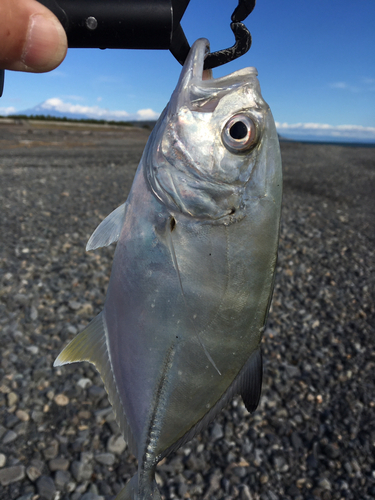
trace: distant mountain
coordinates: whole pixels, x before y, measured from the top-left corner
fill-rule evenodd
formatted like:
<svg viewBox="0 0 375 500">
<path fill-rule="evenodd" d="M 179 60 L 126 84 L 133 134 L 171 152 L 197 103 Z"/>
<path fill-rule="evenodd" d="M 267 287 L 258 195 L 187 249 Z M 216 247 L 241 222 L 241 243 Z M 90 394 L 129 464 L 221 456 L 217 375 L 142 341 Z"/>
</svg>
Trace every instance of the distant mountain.
<svg viewBox="0 0 375 500">
<path fill-rule="evenodd" d="M 48 109 L 44 108 L 42 104 L 41 104 L 29 109 L 15 113 L 15 115 L 35 116 L 38 115 L 49 116 L 59 118 L 76 119 L 80 120 L 83 119 L 94 118 L 86 114 L 80 113 L 76 113 L 62 112 L 55 109 Z M 8 115 L 11 116 L 13 115 Z"/>
<path fill-rule="evenodd" d="M 143 109 L 139 110 L 135 113 L 130 113 L 120 110 L 113 111 L 97 106 L 88 106 L 77 103 L 66 102 L 59 98 L 51 98 L 29 109 L 12 114 L 29 116 L 36 115 L 51 116 L 51 117 L 81 120 L 86 119 L 113 121 L 120 121 L 134 123 L 138 123 L 139 125 L 153 123 L 153 125 L 160 115 L 151 109 Z"/>
<path fill-rule="evenodd" d="M 75 107 L 70 106 L 71 109 L 64 109 L 65 107 L 60 99 L 47 99 L 47 100 L 30 109 L 23 110 L 13 114 L 30 116 L 34 115 L 53 116 L 57 118 L 64 118 L 77 120 L 81 120 L 89 118 L 94 118 L 93 116 L 89 116 L 87 113 L 72 111 Z"/>
</svg>

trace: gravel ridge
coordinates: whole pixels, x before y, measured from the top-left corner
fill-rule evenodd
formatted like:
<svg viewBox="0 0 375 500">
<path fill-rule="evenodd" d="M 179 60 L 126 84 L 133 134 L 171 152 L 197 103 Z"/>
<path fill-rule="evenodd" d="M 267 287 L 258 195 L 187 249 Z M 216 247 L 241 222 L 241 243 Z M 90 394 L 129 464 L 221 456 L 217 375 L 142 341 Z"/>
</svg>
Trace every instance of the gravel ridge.
<svg viewBox="0 0 375 500">
<path fill-rule="evenodd" d="M 281 142 L 284 171 L 284 195 L 279 258 L 273 303 L 264 337 L 264 382 L 260 407 L 250 416 L 239 398 L 235 399 L 217 418 L 207 430 L 158 465 L 157 479 L 164 498 L 266 500 L 375 499 L 375 352 L 374 348 L 375 148 L 304 144 L 295 142 Z M 0 499 L 11 500 L 111 500 L 136 471 L 136 462 L 119 433 L 101 379 L 93 367 L 85 362 L 54 369 L 51 365 L 62 347 L 102 309 L 115 247 L 85 253 L 86 241 L 100 221 L 125 200 L 149 132 L 135 128 L 103 129 L 35 125 L 27 123 L 0 124 L 0 235 Z"/>
</svg>

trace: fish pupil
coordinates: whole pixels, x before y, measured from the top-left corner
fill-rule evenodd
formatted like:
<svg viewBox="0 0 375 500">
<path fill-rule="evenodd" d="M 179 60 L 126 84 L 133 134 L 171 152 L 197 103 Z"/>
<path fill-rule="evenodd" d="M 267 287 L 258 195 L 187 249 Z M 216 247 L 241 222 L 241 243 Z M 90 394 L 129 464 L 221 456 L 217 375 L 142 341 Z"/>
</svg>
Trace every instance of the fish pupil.
<svg viewBox="0 0 375 500">
<path fill-rule="evenodd" d="M 175 229 L 176 223 L 176 221 L 174 217 L 171 217 L 170 222 L 170 226 L 171 232 Z"/>
<path fill-rule="evenodd" d="M 229 131 L 230 135 L 233 139 L 238 140 L 244 139 L 247 135 L 248 131 L 247 126 L 241 121 L 237 121 L 231 126 Z"/>
</svg>

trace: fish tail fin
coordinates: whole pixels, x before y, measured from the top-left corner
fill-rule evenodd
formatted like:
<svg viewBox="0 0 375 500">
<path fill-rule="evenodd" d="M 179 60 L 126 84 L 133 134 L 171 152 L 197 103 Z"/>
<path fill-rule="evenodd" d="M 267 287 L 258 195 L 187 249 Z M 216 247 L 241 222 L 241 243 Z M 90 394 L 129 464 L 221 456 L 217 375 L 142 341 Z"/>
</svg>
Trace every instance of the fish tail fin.
<svg viewBox="0 0 375 500">
<path fill-rule="evenodd" d="M 137 472 L 122 490 L 118 494 L 115 498 L 115 500 L 163 500 L 157 486 L 155 479 L 145 481 L 145 484 L 143 484 L 141 489 L 140 487 L 138 477 L 139 477 Z M 142 489 L 142 491 L 139 490 Z"/>
</svg>

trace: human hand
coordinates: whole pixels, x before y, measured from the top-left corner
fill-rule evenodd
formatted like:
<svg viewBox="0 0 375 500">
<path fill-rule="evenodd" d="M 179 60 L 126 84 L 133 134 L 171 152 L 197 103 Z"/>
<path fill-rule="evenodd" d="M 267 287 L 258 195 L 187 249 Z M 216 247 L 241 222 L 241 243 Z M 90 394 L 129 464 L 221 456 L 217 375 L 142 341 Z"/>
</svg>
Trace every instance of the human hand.
<svg viewBox="0 0 375 500">
<path fill-rule="evenodd" d="M 47 72 L 57 67 L 64 59 L 67 49 L 67 39 L 65 31 L 56 17 L 51 11 L 35 0 L 0 0 L 0 69 L 7 69 L 16 71 L 35 72 Z"/>
</svg>

